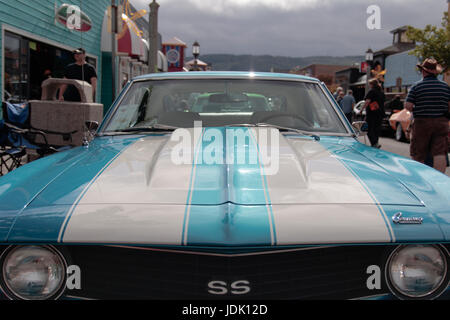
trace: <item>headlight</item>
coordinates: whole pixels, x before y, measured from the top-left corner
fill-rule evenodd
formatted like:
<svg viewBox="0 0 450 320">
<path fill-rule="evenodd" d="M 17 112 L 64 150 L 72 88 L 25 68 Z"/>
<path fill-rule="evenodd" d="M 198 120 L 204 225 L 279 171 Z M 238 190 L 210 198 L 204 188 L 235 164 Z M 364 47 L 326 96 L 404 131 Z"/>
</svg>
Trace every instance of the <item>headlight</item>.
<svg viewBox="0 0 450 320">
<path fill-rule="evenodd" d="M 438 296 L 448 287 L 447 268 L 447 256 L 445 251 L 440 246 L 430 245 L 408 245 L 399 247 L 393 251 L 388 260 L 386 267 L 386 273 L 388 286 L 394 294 L 400 298 L 407 299 L 421 298 L 432 299 Z"/>
<path fill-rule="evenodd" d="M 3 279 L 2 280 L 2 288 L 9 297 L 13 299 L 36 300 L 40 300 L 57 298 L 62 291 L 66 276 L 66 263 L 61 254 L 52 247 L 46 246 L 18 246 L 13 247 L 4 254 L 2 268 Z"/>
</svg>

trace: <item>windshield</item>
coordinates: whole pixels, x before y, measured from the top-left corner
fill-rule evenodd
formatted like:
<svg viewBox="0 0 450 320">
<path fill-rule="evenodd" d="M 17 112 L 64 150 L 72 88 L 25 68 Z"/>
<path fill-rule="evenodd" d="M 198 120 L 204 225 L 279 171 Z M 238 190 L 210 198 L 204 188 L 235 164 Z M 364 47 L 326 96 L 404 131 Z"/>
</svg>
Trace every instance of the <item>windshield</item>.
<svg viewBox="0 0 450 320">
<path fill-rule="evenodd" d="M 262 123 L 280 126 L 313 132 L 334 133 L 344 134 L 348 132 L 321 88 L 315 83 L 294 81 L 258 80 L 250 79 L 193 79 L 189 80 L 152 80 L 135 82 L 130 88 L 108 122 L 103 132 L 121 131 L 134 128 L 142 128 L 158 126 L 192 128 L 195 121 L 201 121 L 203 127 L 217 127 L 241 124 L 256 125 Z"/>
</svg>

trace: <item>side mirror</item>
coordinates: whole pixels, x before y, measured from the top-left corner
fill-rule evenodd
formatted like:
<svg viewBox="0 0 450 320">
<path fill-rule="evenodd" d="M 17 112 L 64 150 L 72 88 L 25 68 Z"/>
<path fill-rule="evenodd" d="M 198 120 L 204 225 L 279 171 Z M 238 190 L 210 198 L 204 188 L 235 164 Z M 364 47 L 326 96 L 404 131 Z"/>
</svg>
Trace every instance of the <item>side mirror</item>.
<svg viewBox="0 0 450 320">
<path fill-rule="evenodd" d="M 363 136 L 367 135 L 368 131 L 368 123 L 364 121 L 358 121 L 352 123 L 353 128 L 357 131 L 358 135 Z"/>
<path fill-rule="evenodd" d="M 86 121 L 85 124 L 86 127 L 89 132 L 94 133 L 96 132 L 99 126 L 99 123 L 96 121 Z"/>
</svg>

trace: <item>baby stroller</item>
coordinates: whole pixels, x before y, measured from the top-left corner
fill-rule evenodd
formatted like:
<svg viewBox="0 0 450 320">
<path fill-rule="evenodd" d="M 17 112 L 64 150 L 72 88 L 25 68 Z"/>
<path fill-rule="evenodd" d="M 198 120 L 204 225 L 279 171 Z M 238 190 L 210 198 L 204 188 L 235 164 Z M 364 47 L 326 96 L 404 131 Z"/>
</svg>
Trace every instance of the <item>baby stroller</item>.
<svg viewBox="0 0 450 320">
<path fill-rule="evenodd" d="M 68 133 L 45 132 L 41 130 L 37 130 L 32 128 L 29 123 L 29 115 L 30 111 L 28 103 L 13 104 L 8 102 L 4 102 L 0 111 L 0 177 L 19 167 L 23 164 L 30 161 L 30 155 L 35 153 L 37 159 L 53 153 L 69 149 L 70 146 L 55 148 L 48 144 L 46 134 L 50 133 L 63 135 L 68 140 L 74 132 Z"/>
</svg>

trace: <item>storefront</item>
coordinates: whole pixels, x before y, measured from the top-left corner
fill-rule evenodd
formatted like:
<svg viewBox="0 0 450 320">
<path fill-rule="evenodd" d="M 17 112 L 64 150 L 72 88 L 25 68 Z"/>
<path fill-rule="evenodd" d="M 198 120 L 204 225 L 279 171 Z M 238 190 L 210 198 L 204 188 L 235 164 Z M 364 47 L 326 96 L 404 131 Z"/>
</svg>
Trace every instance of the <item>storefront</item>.
<svg viewBox="0 0 450 320">
<path fill-rule="evenodd" d="M 17 101 L 23 101 L 41 99 L 41 85 L 43 81 L 50 77 L 61 78 L 64 76 L 64 70 L 67 65 L 73 62 L 73 56 L 71 52 L 71 48 L 57 44 L 51 44 L 48 40 L 38 41 L 32 34 L 28 37 L 24 36 L 24 32 L 12 28 L 4 27 L 4 53 L 3 57 L 4 69 L 4 100 Z M 97 56 L 89 55 L 86 61 L 98 69 Z"/>
<path fill-rule="evenodd" d="M 148 23 L 144 20 L 144 25 L 147 24 L 146 29 L 142 31 L 137 24 L 125 14 L 122 14 L 123 25 L 121 33 L 117 36 L 116 47 L 116 56 L 117 74 L 115 86 L 116 90 L 113 96 L 117 96 L 120 91 L 128 81 L 137 76 L 148 73 L 148 54 L 149 48 L 147 38 Z M 107 14 L 105 11 L 102 27 L 102 39 L 101 44 L 102 60 L 110 66 L 112 57 L 111 52 L 111 42 L 112 38 L 108 31 L 108 23 Z M 102 89 L 102 104 L 107 105 L 113 100 L 112 84 L 111 69 L 104 69 L 102 75 L 104 79 L 104 86 Z"/>
<path fill-rule="evenodd" d="M 365 94 L 365 75 L 360 72 L 359 68 L 355 67 L 351 67 L 343 70 L 341 70 L 335 73 L 336 85 L 337 85 L 343 88 L 344 92 L 347 92 L 350 88 L 353 92 L 353 96 L 357 102 L 363 99 Z"/>
<path fill-rule="evenodd" d="M 42 82 L 50 77 L 63 77 L 65 67 L 74 61 L 72 51 L 77 48 L 82 47 L 86 50 L 87 62 L 91 64 L 96 68 L 98 79 L 98 84 L 96 92 L 96 101 L 103 103 L 107 112 L 112 102 L 111 63 L 111 35 L 107 30 L 107 7 L 111 4 L 111 0 L 54 0 L 21 2 L 16 6 L 12 0 L 0 0 L 0 59 L 1 71 L 0 84 L 2 100 L 21 101 L 40 99 Z M 136 17 L 130 18 L 136 11 L 127 0 L 115 1 L 123 6 L 122 21 L 125 31 L 118 36 L 117 50 L 118 52 L 116 86 L 118 90 L 131 78 L 148 72 L 147 65 L 148 56 L 147 29 L 148 23 L 142 16 L 136 25 Z M 81 31 L 71 30 L 69 26 L 69 6 L 78 6 L 81 19 Z M 162 70 L 167 70 L 167 61 L 161 62 Z"/>
<path fill-rule="evenodd" d="M 410 54 L 410 51 L 406 51 L 398 54 L 392 55 L 386 58 L 386 69 L 387 71 L 385 77 L 385 89 L 387 93 L 401 93 L 406 94 L 413 84 L 421 80 L 422 77 L 416 66 L 419 62 L 418 58 Z"/>
<path fill-rule="evenodd" d="M 96 68 L 99 77 L 96 100 L 100 102 L 102 61 L 101 56 L 101 28 L 104 14 L 94 14 L 98 12 L 104 12 L 111 0 L 88 1 L 84 0 L 46 1 L 33 1 L 21 2 L 19 6 L 9 0 L 0 0 L 0 12 L 1 42 L 0 55 L 1 71 L 0 84 L 3 100 L 8 99 L 16 101 L 25 101 L 35 99 L 40 99 L 42 82 L 49 77 L 62 77 L 66 66 L 74 61 L 72 51 L 80 46 L 86 49 L 88 62 Z M 82 18 L 83 32 L 72 30 L 58 21 L 58 17 L 61 18 L 59 9 L 65 4 L 72 5 L 79 7 Z"/>
<path fill-rule="evenodd" d="M 149 47 L 147 31 L 149 27 L 146 19 L 139 19 L 139 25 L 135 19 L 129 18 L 125 13 L 122 14 L 123 26 L 122 31 L 117 37 L 116 45 L 117 55 L 116 66 L 117 64 L 117 74 L 115 86 L 116 90 L 114 96 L 117 96 L 122 88 L 126 85 L 128 81 L 138 76 L 149 73 L 148 62 Z M 112 60 L 111 49 L 111 35 L 107 32 L 108 24 L 106 12 L 102 28 L 102 57 L 104 64 L 110 65 Z M 106 106 L 112 101 L 113 94 L 112 89 L 112 84 L 111 69 L 104 68 L 103 73 L 102 103 Z M 168 72 L 168 63 L 164 54 L 158 50 L 157 65 L 159 72 Z M 160 41 L 160 47 L 162 46 Z"/>
</svg>

